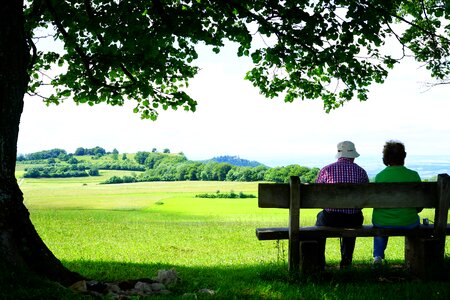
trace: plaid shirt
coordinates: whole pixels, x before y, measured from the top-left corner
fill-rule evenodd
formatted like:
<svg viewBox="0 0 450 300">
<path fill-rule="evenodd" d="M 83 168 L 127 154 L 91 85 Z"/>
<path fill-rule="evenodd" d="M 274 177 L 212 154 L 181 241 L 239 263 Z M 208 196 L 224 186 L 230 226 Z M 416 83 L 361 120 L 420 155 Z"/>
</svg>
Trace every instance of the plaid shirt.
<svg viewBox="0 0 450 300">
<path fill-rule="evenodd" d="M 322 168 L 319 173 L 316 183 L 368 183 L 369 179 L 367 174 L 365 170 L 355 163 L 349 158 L 345 158 L 343 157 L 338 159 L 338 161 Z M 361 211 L 361 209 L 354 209 L 350 208 L 340 209 L 325 208 L 326 211 L 333 212 L 347 213 L 348 214 L 357 213 Z"/>
</svg>

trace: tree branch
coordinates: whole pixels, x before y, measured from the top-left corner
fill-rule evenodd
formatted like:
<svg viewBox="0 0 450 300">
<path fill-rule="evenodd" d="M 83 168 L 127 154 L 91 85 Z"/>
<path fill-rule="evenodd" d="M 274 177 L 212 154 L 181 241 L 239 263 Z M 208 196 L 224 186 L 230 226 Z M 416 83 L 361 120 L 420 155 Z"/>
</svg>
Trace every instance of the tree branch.
<svg viewBox="0 0 450 300">
<path fill-rule="evenodd" d="M 69 34 L 64 27 L 61 22 L 61 20 L 58 15 L 50 0 L 45 0 L 48 9 L 50 13 L 53 17 L 54 22 L 58 30 L 62 35 L 66 41 L 72 42 L 75 50 L 79 56 L 86 71 L 87 77 L 91 80 L 93 84 L 110 89 L 114 91 L 117 91 L 121 89 L 127 88 L 133 84 L 118 86 L 108 84 L 104 81 L 96 78 L 92 72 L 91 65 L 91 59 L 78 44 Z"/>
<path fill-rule="evenodd" d="M 426 29 L 421 26 L 417 25 L 417 24 L 412 22 L 397 14 L 388 12 L 388 11 L 373 7 L 375 8 L 373 9 L 380 10 L 381 10 L 387 13 L 393 17 L 411 26 L 416 28 L 432 37 L 436 37 L 441 38 L 450 42 L 450 39 L 444 36 L 437 34 L 436 33 Z M 425 9 L 423 6 L 423 10 L 425 13 Z M 428 20 L 428 18 L 426 15 L 426 19 Z"/>
<path fill-rule="evenodd" d="M 92 7 L 91 2 L 90 0 L 85 0 L 84 2 L 86 10 L 86 12 L 90 21 L 93 22 L 95 17 L 94 11 Z M 127 70 L 123 63 L 120 63 L 120 68 L 124 73 L 132 82 L 136 83 L 137 81 L 135 77 Z M 96 33 L 95 35 L 100 42 L 100 43 L 102 46 L 107 47 L 102 36 L 101 35 Z"/>
<path fill-rule="evenodd" d="M 401 38 L 400 37 L 392 28 L 388 22 L 386 22 L 386 26 L 389 28 L 390 32 L 394 35 L 397 40 L 402 46 L 402 52 L 403 54 L 401 58 L 395 59 L 397 60 L 401 60 L 407 56 L 406 54 L 406 50 L 404 50 L 408 47 L 401 42 Z"/>
<path fill-rule="evenodd" d="M 97 84 L 102 86 L 102 82 L 98 79 L 94 77 L 90 68 L 91 64 L 89 58 L 80 46 L 74 41 L 73 40 L 75 50 L 81 59 L 82 62 L 84 66 L 88 76 L 92 81 L 92 82 Z M 54 22 L 58 30 L 63 36 L 66 41 L 71 41 L 72 39 L 71 37 L 63 26 L 59 17 L 57 13 L 50 0 L 46 0 L 46 2 L 48 9 L 50 13 L 53 17 Z"/>
<path fill-rule="evenodd" d="M 43 9 L 43 0 L 34 0 L 31 4 L 29 12 L 26 17 L 28 25 L 31 22 L 37 22 L 41 17 Z M 25 30 L 25 34 L 28 46 L 31 51 L 32 52 L 31 57 L 29 64 L 27 68 L 28 71 L 31 71 L 38 58 L 37 49 L 35 44 L 32 38 L 32 34 L 31 29 L 35 26 L 28 26 L 27 30 Z"/>
</svg>

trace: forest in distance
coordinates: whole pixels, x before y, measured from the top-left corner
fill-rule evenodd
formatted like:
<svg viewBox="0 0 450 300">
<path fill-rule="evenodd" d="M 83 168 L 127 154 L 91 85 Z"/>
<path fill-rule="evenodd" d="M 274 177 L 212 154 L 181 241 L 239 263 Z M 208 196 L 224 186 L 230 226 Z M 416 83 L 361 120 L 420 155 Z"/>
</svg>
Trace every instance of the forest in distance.
<svg viewBox="0 0 450 300">
<path fill-rule="evenodd" d="M 122 176 L 113 176 L 103 182 L 105 184 L 159 181 L 231 181 L 250 182 L 254 181 L 287 182 L 291 176 L 299 176 L 302 182 L 306 183 L 315 182 L 319 169 L 315 167 L 307 167 L 294 164 L 282 167 L 271 168 L 257 162 L 243 159 L 236 156 L 222 156 L 203 161 L 191 161 L 182 153 L 171 153 L 169 149 L 165 149 L 161 152 L 154 148 L 150 151 L 141 151 L 131 154 L 121 153 L 116 149 L 108 153 L 103 147 L 85 148 L 80 147 L 73 153 L 68 153 L 63 149 L 52 149 L 17 156 L 17 164 L 23 166 L 23 178 L 50 178 L 99 176 L 99 170 L 124 170 L 132 172 Z"/>
<path fill-rule="evenodd" d="M 20 154 L 17 158 L 17 164 L 23 166 L 25 178 L 37 178 L 99 176 L 99 170 L 122 170 L 133 171 L 133 173 L 122 176 L 113 176 L 103 183 L 124 183 L 146 181 L 181 181 L 185 180 L 254 181 L 288 182 L 290 176 L 299 176 L 303 182 L 313 182 L 320 168 L 334 161 L 332 157 L 311 157 L 302 160 L 301 164 L 290 164 L 286 166 L 274 167 L 269 167 L 259 162 L 229 155 L 219 156 L 207 160 L 197 161 L 190 160 L 182 153 L 171 153 L 170 149 L 166 148 L 161 151 L 154 148 L 150 151 L 139 151 L 135 153 L 121 153 L 116 149 L 108 151 L 99 146 L 92 148 L 79 147 L 73 153 L 69 153 L 65 150 L 56 148 L 27 154 Z M 407 158 L 406 165 L 410 168 L 416 170 L 424 180 L 435 180 L 438 174 L 450 172 L 449 158 L 445 156 L 413 156 Z M 355 161 L 366 170 L 371 179 L 384 167 L 380 157 L 368 156 L 362 156 Z"/>
</svg>

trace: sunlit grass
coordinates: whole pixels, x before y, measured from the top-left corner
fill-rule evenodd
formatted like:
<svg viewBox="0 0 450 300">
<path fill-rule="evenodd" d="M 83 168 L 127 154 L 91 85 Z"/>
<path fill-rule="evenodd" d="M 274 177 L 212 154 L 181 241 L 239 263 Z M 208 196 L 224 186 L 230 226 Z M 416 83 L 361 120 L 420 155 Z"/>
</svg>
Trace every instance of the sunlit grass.
<svg viewBox="0 0 450 300">
<path fill-rule="evenodd" d="M 368 283 L 352 273 L 350 282 L 317 281 L 312 285 L 291 280 L 287 273 L 287 241 L 258 241 L 255 236 L 255 227 L 287 226 L 288 211 L 281 209 L 261 209 L 257 207 L 257 199 L 206 199 L 194 197 L 199 193 L 227 192 L 231 191 L 257 195 L 257 183 L 215 182 L 160 182 L 107 185 L 98 184 L 106 177 L 119 171 L 102 171 L 100 178 L 26 179 L 21 183 L 26 205 L 30 211 L 32 220 L 41 237 L 57 257 L 72 270 L 97 280 L 119 280 L 154 276 L 159 268 L 175 268 L 183 279 L 179 293 L 192 292 L 200 288 L 210 288 L 218 291 L 219 298 L 257 298 L 278 299 L 319 298 L 338 299 L 350 294 L 353 298 L 367 299 L 366 290 L 377 299 L 386 292 L 391 296 L 407 297 L 415 287 L 406 283 L 393 284 L 391 289 L 384 290 L 375 282 Z M 372 260 L 372 238 L 358 238 L 354 258 L 355 264 L 361 266 L 363 277 L 370 273 L 370 264 Z M 404 254 L 404 238 L 391 238 L 386 254 L 390 262 L 402 262 Z M 326 252 L 328 265 L 335 269 L 340 260 L 339 239 L 328 239 Z M 301 225 L 313 225 L 318 210 L 306 210 L 301 212 Z M 421 284 L 423 290 L 448 296 L 450 288 L 444 288 L 439 282 L 430 287 Z M 371 209 L 364 211 L 366 225 L 370 223 Z M 433 211 L 427 210 L 420 214 L 433 220 Z M 446 253 L 450 253 L 448 241 Z"/>
</svg>

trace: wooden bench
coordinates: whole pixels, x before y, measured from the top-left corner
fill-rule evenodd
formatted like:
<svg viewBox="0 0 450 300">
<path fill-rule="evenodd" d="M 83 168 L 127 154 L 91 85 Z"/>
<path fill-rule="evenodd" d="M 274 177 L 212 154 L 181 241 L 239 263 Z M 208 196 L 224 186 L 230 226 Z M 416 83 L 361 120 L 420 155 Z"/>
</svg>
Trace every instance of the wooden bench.
<svg viewBox="0 0 450 300">
<path fill-rule="evenodd" d="M 258 189 L 258 204 L 260 208 L 280 208 L 289 209 L 288 227 L 282 228 L 256 228 L 256 235 L 259 240 L 279 240 L 288 239 L 288 263 L 289 271 L 302 274 L 318 271 L 318 250 L 316 238 L 347 237 L 400 236 L 405 236 L 405 262 L 410 271 L 423 278 L 436 273 L 444 267 L 445 245 L 445 240 L 450 231 L 450 226 L 447 222 L 450 199 L 450 177 L 446 174 L 439 174 L 437 182 L 403 183 L 333 184 L 301 184 L 298 177 L 291 177 L 290 184 L 260 183 Z M 300 227 L 300 212 L 304 209 L 326 208 L 389 208 L 412 207 L 435 208 L 434 223 L 411 230 L 399 229 L 382 229 L 367 225 L 357 228 L 339 228 L 319 226 Z"/>
</svg>

